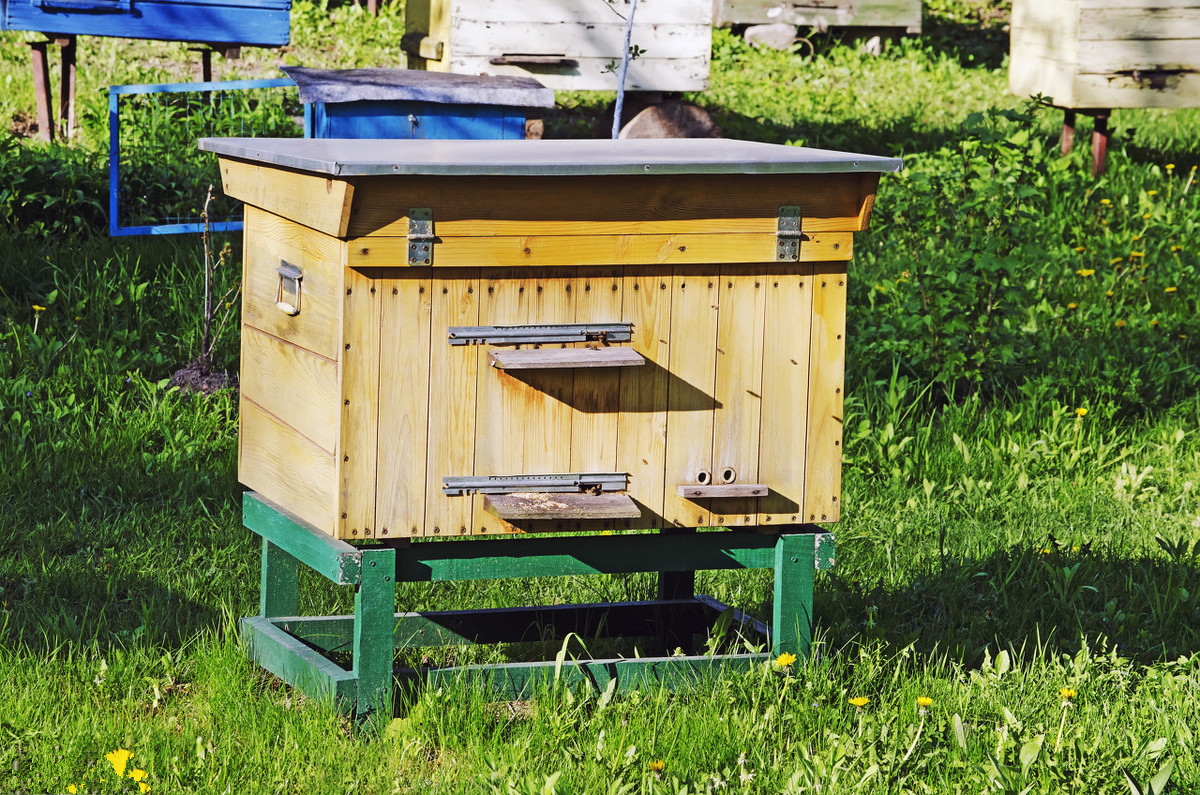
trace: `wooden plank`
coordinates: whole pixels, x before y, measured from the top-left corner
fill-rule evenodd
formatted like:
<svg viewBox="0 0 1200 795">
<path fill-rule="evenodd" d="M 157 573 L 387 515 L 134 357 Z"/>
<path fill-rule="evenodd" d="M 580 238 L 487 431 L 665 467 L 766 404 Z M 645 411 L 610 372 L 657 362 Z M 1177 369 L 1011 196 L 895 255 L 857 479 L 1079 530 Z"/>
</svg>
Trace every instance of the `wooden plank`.
<svg viewBox="0 0 1200 795">
<path fill-rule="evenodd" d="M 1165 88 L 1158 90 L 1149 88 L 1145 81 L 1138 81 L 1127 75 L 1077 75 L 1073 82 L 1073 97 L 1077 107 L 1132 108 L 1200 108 L 1200 71 L 1168 77 Z"/>
<path fill-rule="evenodd" d="M 524 392 L 523 409 L 518 416 L 524 430 L 521 472 L 533 473 L 569 472 L 571 463 L 572 410 L 570 404 L 574 390 L 574 372 L 569 370 L 553 370 L 525 375 L 529 386 Z M 529 324 L 575 323 L 575 299 L 576 271 L 572 269 L 551 269 L 533 272 L 536 278 L 530 279 Z"/>
<path fill-rule="evenodd" d="M 463 349 L 477 360 L 478 392 L 474 471 L 476 475 L 523 473 L 522 453 L 524 442 L 523 416 L 527 384 L 513 376 L 490 367 L 487 362 L 488 349 L 484 346 L 473 346 Z M 531 299 L 536 285 L 530 281 L 518 278 L 516 271 L 485 271 L 480 282 L 479 323 L 483 325 L 511 324 L 518 325 L 528 323 Z M 473 528 L 476 533 L 517 532 L 517 528 L 487 512 L 481 494 L 457 499 L 473 502 L 475 522 Z M 435 345 L 450 347 L 444 336 L 435 338 Z"/>
<path fill-rule="evenodd" d="M 1192 40 L 1192 47 L 1200 47 L 1200 2 L 1188 7 L 1167 8 L 1138 6 L 1080 10 L 1079 35 L 1080 40 L 1124 40 L 1148 42 L 1166 40 Z M 1193 63 L 1200 59 L 1200 55 L 1193 49 Z"/>
<path fill-rule="evenodd" d="M 836 522 L 840 516 L 843 398 L 845 354 L 846 271 L 842 263 L 827 263 L 814 267 L 808 418 L 808 439 L 806 449 L 805 512 L 810 522 Z"/>
<path fill-rule="evenodd" d="M 785 23 L 798 26 L 847 26 L 904 28 L 906 32 L 919 33 L 921 29 L 921 3 L 917 0 L 859 0 L 853 3 L 846 0 L 810 0 L 781 3 L 777 0 L 723 0 L 713 24 L 720 26 L 751 24 Z"/>
<path fill-rule="evenodd" d="M 262 538 L 266 545 L 273 547 L 337 585 L 357 585 L 361 578 L 362 556 L 356 547 L 334 538 L 327 532 L 319 530 L 289 511 L 267 500 L 260 493 L 249 491 L 242 494 L 242 517 L 244 525 Z M 287 616 L 295 613 L 274 613 L 266 612 L 267 616 Z"/>
<path fill-rule="evenodd" d="M 777 240 L 774 229 L 769 233 L 674 234 L 542 236 L 444 237 L 434 244 L 433 263 L 439 267 L 497 267 L 522 268 L 600 265 L 605 266 L 653 264 L 668 265 L 717 264 L 775 261 Z M 395 236 L 352 239 L 347 247 L 350 267 L 381 267 L 406 266 L 407 240 Z M 851 258 L 852 252 L 852 233 L 812 233 L 801 243 L 800 261 L 827 261 Z"/>
<path fill-rule="evenodd" d="M 746 483 L 759 484 L 758 459 L 762 398 L 762 367 L 765 315 L 765 278 L 762 265 L 722 266 L 718 280 L 718 312 L 716 354 L 715 408 L 713 425 L 712 484 Z M 712 506 L 714 525 L 725 526 L 756 524 L 758 498 L 748 497 L 740 500 L 725 500 Z"/>
<path fill-rule="evenodd" d="M 1078 0 L 1078 8 L 1087 10 L 1098 9 L 1117 9 L 1152 10 L 1147 6 L 1152 5 L 1154 10 L 1163 9 L 1183 9 L 1196 7 L 1196 0 L 1153 0 L 1152 4 L 1143 3 L 1139 0 Z"/>
<path fill-rule="evenodd" d="M 509 522 L 591 519 L 596 520 L 638 518 L 642 512 L 628 495 L 611 493 L 594 494 L 573 494 L 515 493 L 503 495 L 484 495 L 484 505 L 486 510 Z"/>
<path fill-rule="evenodd" d="M 590 90 L 613 91 L 617 88 L 615 71 L 611 67 L 614 57 L 578 58 L 573 66 L 556 69 L 533 67 L 527 69 L 516 65 L 492 65 L 487 55 L 459 56 L 455 55 L 440 62 L 427 62 L 443 65 L 442 70 L 463 74 L 485 74 L 501 76 L 532 77 L 548 88 L 555 90 Z M 662 59 L 639 58 L 630 63 L 626 82 L 628 91 L 706 91 L 709 83 L 709 59 L 706 53 L 692 58 Z"/>
<path fill-rule="evenodd" d="M 1084 40 L 1079 41 L 1079 73 L 1109 74 L 1132 70 L 1200 70 L 1200 41 L 1193 39 L 1100 41 Z"/>
<path fill-rule="evenodd" d="M 765 484 L 757 483 L 734 483 L 730 484 L 710 485 L 704 486 L 692 484 L 682 484 L 677 486 L 677 494 L 688 499 L 722 499 L 739 498 L 741 502 L 746 498 L 759 498 L 767 495 L 768 488 Z M 714 509 L 719 509 L 724 506 L 714 506 Z"/>
<path fill-rule="evenodd" d="M 588 347 L 559 349 L 489 350 L 487 356 L 489 365 L 502 370 L 518 370 L 616 368 L 645 365 L 645 358 L 630 348 L 624 347 L 589 348 Z M 593 470 L 597 467 L 583 467 L 584 470 Z"/>
<path fill-rule="evenodd" d="M 375 537 L 378 437 L 378 412 L 380 373 L 380 333 L 381 299 L 376 286 L 377 272 L 346 269 L 344 277 L 344 295 L 342 324 L 343 350 L 341 356 L 341 411 L 340 436 L 336 459 L 340 492 L 339 539 L 362 539 Z"/>
<path fill-rule="evenodd" d="M 860 216 L 863 199 L 857 173 L 834 174 L 606 175 L 579 177 L 414 176 L 398 179 L 382 176 L 354 177 L 355 211 L 347 232 L 350 238 L 372 235 L 406 237 L 410 207 L 431 207 L 438 238 L 508 236 L 739 233 L 776 233 L 779 206 L 801 205 L 805 233 L 861 231 Z"/>
<path fill-rule="evenodd" d="M 380 537 L 420 536 L 425 534 L 426 489 L 430 483 L 426 475 L 430 386 L 430 327 L 432 315 L 432 274 L 429 268 L 389 272 L 379 285 L 381 292 L 381 334 L 377 516 Z"/>
<path fill-rule="evenodd" d="M 506 19 L 501 23 L 469 18 L 466 14 L 456 15 L 451 33 L 453 60 L 516 54 L 564 56 L 574 59 L 619 59 L 624 48 L 625 22 L 619 15 L 606 12 L 598 3 L 597 22 L 585 25 L 568 20 L 539 22 L 524 20 L 512 25 Z M 675 19 L 674 24 L 639 25 L 635 19 L 632 42 L 646 51 L 645 55 L 630 63 L 643 64 L 667 60 L 707 60 L 711 50 L 711 7 L 705 19 L 688 19 L 686 24 Z"/>
<path fill-rule="evenodd" d="M 223 157 L 219 159 L 224 191 L 226 195 L 332 236 L 346 237 L 354 191 L 353 185 L 345 180 L 288 170 L 276 166 L 255 164 Z"/>
<path fill-rule="evenodd" d="M 639 527 L 658 528 L 663 526 L 664 485 L 671 318 L 671 278 L 656 268 L 627 268 L 623 270 L 621 320 L 632 324 L 634 334 L 629 346 L 647 358 L 647 366 L 621 372 L 618 397 L 616 470 L 630 473 L 629 494 L 642 506 L 642 516 L 636 521 Z"/>
<path fill-rule="evenodd" d="M 324 533 L 334 534 L 335 525 L 337 490 L 334 457 L 243 395 L 240 402 L 238 478 L 240 482 Z"/>
<path fill-rule="evenodd" d="M 450 325 L 480 325 L 479 270 L 432 270 L 431 338 L 426 501 L 426 532 L 441 536 L 467 534 L 472 526 L 472 499 L 445 495 L 441 491 L 441 477 L 473 473 L 475 464 L 476 384 L 478 352 L 469 346 L 451 346 L 445 343 Z"/>
<path fill-rule="evenodd" d="M 571 403 L 571 448 L 570 471 L 617 471 L 618 415 L 621 377 L 625 371 L 610 369 L 589 370 L 575 373 Z M 611 268 L 582 268 L 578 270 L 575 291 L 575 322 L 586 323 L 618 322 L 622 319 L 623 285 L 620 269 Z M 594 350 L 586 346 L 564 349 L 571 358 L 593 359 L 598 356 L 612 360 L 616 368 L 637 368 L 645 365 L 645 357 L 631 345 Z M 639 509 L 633 518 L 641 517 Z"/>
<path fill-rule="evenodd" d="M 278 47 L 289 42 L 289 4 L 284 2 L 230 4 L 208 0 L 191 0 L 191 2 L 138 2 L 131 13 L 129 4 L 124 12 L 115 4 L 96 3 L 89 7 L 76 3 L 4 3 L 0 26 L 9 30 L 51 31 L 58 35 L 81 35 L 253 46 Z"/>
<path fill-rule="evenodd" d="M 331 455 L 335 450 L 338 438 L 339 404 L 339 384 L 337 363 L 244 325 L 241 340 L 241 363 L 239 383 L 241 393 Z"/>
<path fill-rule="evenodd" d="M 568 0 L 552 3 L 531 3 L 526 0 L 474 0 L 460 3 L 459 19 L 476 23 L 507 24 L 532 22 L 537 23 L 567 22 L 577 24 L 600 24 L 609 25 L 619 22 L 628 12 L 628 3 L 621 0 Z M 712 9 L 711 3 L 704 0 L 646 0 L 638 5 L 635 25 L 679 24 L 681 19 L 698 24 L 708 24 Z"/>
<path fill-rule="evenodd" d="M 328 359 L 337 360 L 340 354 L 339 323 L 341 308 L 341 285 L 345 244 L 338 240 L 248 205 L 245 210 L 243 267 L 242 318 L 244 324 L 311 351 Z M 275 304 L 280 278 L 277 270 L 283 260 L 300 268 L 303 272 L 300 314 L 292 316 L 280 311 Z"/>
<path fill-rule="evenodd" d="M 813 265 L 797 265 L 791 273 L 770 275 L 765 298 L 765 323 L 767 331 L 764 341 L 761 426 L 759 452 L 759 480 L 772 491 L 759 502 L 758 525 L 796 524 L 805 520 L 802 513 L 805 480 L 810 356 L 809 352 L 812 318 L 812 285 Z"/>
<path fill-rule="evenodd" d="M 666 441 L 666 482 L 674 484 L 697 483 L 699 473 L 712 471 L 714 397 L 716 382 L 716 352 L 718 325 L 718 275 L 713 268 L 680 267 L 675 269 L 671 285 L 671 334 Z M 711 514 L 707 508 L 669 491 L 664 496 L 663 516 L 669 524 L 682 526 L 705 526 L 710 524 Z"/>
</svg>

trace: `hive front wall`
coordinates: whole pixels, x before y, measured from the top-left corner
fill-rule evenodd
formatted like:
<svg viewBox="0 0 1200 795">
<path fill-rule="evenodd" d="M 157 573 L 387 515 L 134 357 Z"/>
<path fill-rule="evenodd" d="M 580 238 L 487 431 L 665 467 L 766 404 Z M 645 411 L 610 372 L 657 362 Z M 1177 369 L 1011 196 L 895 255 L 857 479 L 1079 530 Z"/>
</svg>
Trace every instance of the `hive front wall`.
<svg viewBox="0 0 1200 795">
<path fill-rule="evenodd" d="M 318 199 L 308 202 L 309 222 L 325 224 L 325 232 L 251 205 L 246 210 L 240 480 L 322 530 L 346 539 L 473 535 L 520 531 L 833 522 L 839 515 L 846 278 L 853 229 L 865 227 L 875 175 L 847 175 L 846 187 L 812 185 L 832 211 L 813 211 L 798 262 L 773 262 L 778 197 L 760 197 L 771 217 L 692 219 L 688 191 L 663 193 L 647 183 L 640 215 L 605 201 L 547 204 L 539 212 L 479 193 L 463 219 L 428 192 L 421 198 L 434 206 L 436 241 L 432 267 L 405 266 L 404 209 L 415 201 L 382 184 L 353 185 L 355 212 L 343 217 Z M 482 495 L 444 495 L 441 480 L 447 476 L 545 474 L 587 471 L 629 473 L 627 493 L 642 512 L 639 519 L 507 523 L 486 510 Z M 508 371 L 490 365 L 491 345 L 450 345 L 449 327 L 582 323 L 632 323 L 630 347 L 645 359 L 644 366 Z M 677 494 L 680 486 L 695 484 L 703 471 L 717 483 L 764 484 L 771 490 L 763 497 L 688 499 Z M 304 271 L 301 313 L 290 317 L 275 307 L 281 260 Z M 263 202 L 295 204 L 294 195 Z M 473 256 L 497 265 L 472 266 Z M 577 236 L 595 244 L 580 250 Z"/>
</svg>

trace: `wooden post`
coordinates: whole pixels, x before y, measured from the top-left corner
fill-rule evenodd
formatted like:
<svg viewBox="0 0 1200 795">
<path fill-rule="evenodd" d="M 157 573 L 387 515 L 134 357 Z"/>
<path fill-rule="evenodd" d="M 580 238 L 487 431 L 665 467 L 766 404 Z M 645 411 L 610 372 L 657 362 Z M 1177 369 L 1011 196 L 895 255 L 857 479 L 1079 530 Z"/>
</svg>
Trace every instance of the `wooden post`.
<svg viewBox="0 0 1200 795">
<path fill-rule="evenodd" d="M 813 606 L 813 576 L 815 553 L 815 536 L 805 531 L 781 534 L 775 546 L 774 595 L 771 628 L 771 654 L 777 656 L 786 652 L 802 657 L 807 654 L 811 646 Z M 788 529 L 801 529 L 801 525 Z"/>
<path fill-rule="evenodd" d="M 76 122 L 76 39 L 74 35 L 55 38 L 55 43 L 60 47 L 61 65 L 59 107 L 59 122 L 62 126 L 60 136 L 65 139 L 73 138 Z"/>
<path fill-rule="evenodd" d="M 260 587 L 260 616 L 267 618 L 294 616 L 298 614 L 299 608 L 298 584 L 299 563 L 297 559 L 282 548 L 263 538 Z"/>
<path fill-rule="evenodd" d="M 1109 110 L 1101 110 L 1094 115 L 1094 125 L 1092 143 L 1092 176 L 1097 177 L 1105 172 L 1107 150 L 1110 140 L 1110 134 L 1108 126 L 1109 116 Z"/>
<path fill-rule="evenodd" d="M 1075 133 L 1076 119 L 1076 110 L 1068 108 L 1064 110 L 1064 119 L 1061 138 L 1061 153 L 1065 156 L 1069 154 L 1073 147 L 1073 141 Z"/>
<path fill-rule="evenodd" d="M 49 85 L 50 81 L 47 53 L 48 41 L 28 42 L 31 49 L 31 54 L 38 122 L 38 138 L 47 141 L 52 141 L 54 137 L 54 124 L 52 114 Z"/>
<path fill-rule="evenodd" d="M 357 680 L 357 717 L 360 721 L 375 723 L 379 728 L 391 718 L 391 704 L 393 655 L 394 651 L 396 549 L 363 549 L 362 554 L 361 583 L 356 587 L 353 645 L 353 672 Z"/>
</svg>

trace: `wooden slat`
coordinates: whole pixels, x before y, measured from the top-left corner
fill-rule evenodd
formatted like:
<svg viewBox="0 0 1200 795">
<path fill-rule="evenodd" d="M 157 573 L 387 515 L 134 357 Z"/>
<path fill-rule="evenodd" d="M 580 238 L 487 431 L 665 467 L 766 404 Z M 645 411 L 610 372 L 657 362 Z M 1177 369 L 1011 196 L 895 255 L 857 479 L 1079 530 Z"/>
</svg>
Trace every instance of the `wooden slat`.
<svg viewBox="0 0 1200 795">
<path fill-rule="evenodd" d="M 663 525 L 666 422 L 671 325 L 671 277 L 651 268 L 625 268 L 623 274 L 621 320 L 632 324 L 634 334 L 629 347 L 647 358 L 647 366 L 621 372 L 618 401 L 616 470 L 630 473 L 629 492 L 644 510 L 637 521 L 638 527 L 657 528 Z"/>
<path fill-rule="evenodd" d="M 734 483 L 732 484 L 706 485 L 684 484 L 678 485 L 676 491 L 679 496 L 691 499 L 738 499 L 739 503 L 751 498 L 756 499 L 767 495 L 768 488 L 765 484 L 757 483 Z M 724 505 L 714 505 L 714 510 L 722 510 Z M 719 522 L 719 517 L 714 515 L 714 520 Z"/>
<path fill-rule="evenodd" d="M 459 15 L 461 19 L 494 24 L 507 24 L 531 22 L 563 22 L 610 25 L 622 20 L 614 11 L 625 12 L 628 4 L 622 0 L 569 0 L 552 3 L 531 3 L 526 0 L 473 0 L 466 2 L 459 1 Z M 639 4 L 635 21 L 638 25 L 677 24 L 682 20 L 697 23 L 707 24 L 706 16 L 712 12 L 712 4 L 704 0 L 648 0 L 643 4 Z"/>
<path fill-rule="evenodd" d="M 718 277 L 713 268 L 681 267 L 675 269 L 671 286 L 671 338 L 666 439 L 666 481 L 678 484 L 697 482 L 697 472 L 712 470 L 713 414 L 715 408 L 716 354 L 718 311 Z M 710 510 L 668 491 L 664 496 L 663 516 L 670 524 L 693 527 L 710 525 Z"/>
<path fill-rule="evenodd" d="M 617 471 L 618 415 L 621 377 L 625 370 L 608 368 L 588 369 L 575 372 L 571 402 L 571 448 L 570 471 Z M 615 268 L 581 268 L 577 273 L 575 288 L 575 323 L 620 322 L 625 287 L 620 270 Z M 632 345 L 594 349 L 581 345 L 562 350 L 567 357 L 584 361 L 600 358 L 610 360 L 617 369 L 645 366 L 645 358 Z M 640 516 L 640 508 L 634 516 Z"/>
<path fill-rule="evenodd" d="M 341 356 L 341 398 L 340 438 L 336 459 L 340 492 L 339 539 L 371 539 L 375 535 L 378 438 L 378 409 L 380 374 L 380 333 L 381 299 L 376 284 L 378 273 L 347 269 L 345 273 L 342 327 L 343 349 Z"/>
<path fill-rule="evenodd" d="M 522 21 L 517 24 L 498 24 L 456 16 L 451 34 L 454 57 L 469 58 L 473 56 L 489 57 L 507 54 L 538 54 L 565 55 L 575 59 L 592 58 L 619 58 L 624 45 L 625 21 L 617 15 L 600 8 L 594 23 L 586 25 L 560 20 L 544 22 Z M 634 41 L 647 52 L 638 61 L 706 58 L 711 50 L 710 16 L 706 14 L 704 19 L 675 20 L 674 24 L 634 25 Z"/>
<path fill-rule="evenodd" d="M 576 60 L 576 65 L 558 70 L 539 68 L 527 69 L 517 66 L 500 66 L 491 64 L 489 55 L 448 57 L 440 62 L 428 62 L 431 66 L 437 63 L 440 70 L 460 74 L 486 74 L 502 76 L 533 77 L 546 87 L 555 90 L 579 91 L 602 90 L 612 91 L 617 89 L 616 70 L 612 69 L 613 57 L 581 58 Z M 638 58 L 630 63 L 626 81 L 627 91 L 702 91 L 708 89 L 709 59 L 705 53 L 691 58 L 663 59 Z"/>
<path fill-rule="evenodd" d="M 247 205 L 245 212 L 242 318 L 245 324 L 331 359 L 338 360 L 340 352 L 339 328 L 341 284 L 345 245 L 342 241 Z M 275 306 L 279 277 L 276 270 L 284 259 L 303 271 L 301 312 L 290 317 Z"/>
<path fill-rule="evenodd" d="M 487 360 L 488 349 L 484 346 L 462 348 L 477 360 L 478 380 L 477 420 L 474 443 L 475 451 L 474 474 L 481 476 L 522 472 L 522 454 L 524 442 L 523 411 L 527 386 L 523 381 L 489 366 Z M 530 302 L 536 286 L 533 282 L 521 279 L 512 271 L 485 271 L 480 282 L 479 310 L 478 319 L 481 325 L 524 324 L 528 322 Z M 457 498 L 473 502 L 475 521 L 473 528 L 476 533 L 515 532 L 516 528 L 486 511 L 482 495 Z M 436 338 L 435 346 L 450 348 L 444 337 Z"/>
<path fill-rule="evenodd" d="M 813 278 L 813 305 L 809 389 L 808 440 L 806 450 L 805 512 L 810 522 L 836 522 L 840 514 L 841 460 L 845 351 L 846 271 L 840 262 L 815 266 Z"/>
<path fill-rule="evenodd" d="M 722 267 L 718 281 L 718 324 L 716 347 L 716 378 L 714 395 L 716 402 L 713 427 L 712 484 L 739 482 L 759 484 L 758 459 L 762 396 L 762 364 L 765 311 L 765 288 L 761 265 Z M 755 496 L 738 500 L 728 500 L 712 505 L 714 525 L 729 526 L 755 524 L 759 501 Z M 731 481 L 724 476 L 731 471 L 737 480 Z"/>
<path fill-rule="evenodd" d="M 354 189 L 348 181 L 282 169 L 278 167 L 254 164 L 222 157 L 220 163 L 225 195 L 335 237 L 346 237 Z"/>
<path fill-rule="evenodd" d="M 433 211 L 434 233 L 440 238 L 505 236 L 754 233 L 775 234 L 779 206 L 800 205 L 806 233 L 861 231 L 860 215 L 864 197 L 857 173 L 773 175 L 677 175 L 553 177 L 410 176 L 403 179 L 370 176 L 354 178 L 355 211 L 347 231 L 350 238 L 372 235 L 407 236 L 409 208 L 428 207 Z"/>
<path fill-rule="evenodd" d="M 600 265 L 607 266 L 651 264 L 668 265 L 773 262 L 776 255 L 776 236 L 774 230 L 769 233 L 739 234 L 732 233 L 663 235 L 653 234 L 621 235 L 442 237 L 434 244 L 433 263 L 439 267 L 548 267 Z M 407 241 L 403 237 L 354 238 L 348 245 L 349 264 L 353 267 L 382 267 L 405 266 L 407 262 Z M 848 232 L 834 233 L 813 233 L 800 243 L 800 261 L 824 261 L 848 259 L 852 256 L 852 234 Z"/>
<path fill-rule="evenodd" d="M 431 343 L 426 502 L 426 527 L 428 533 L 444 536 L 469 533 L 472 525 L 472 501 L 469 497 L 445 496 L 441 490 L 441 477 L 473 473 L 475 457 L 474 445 L 476 422 L 476 376 L 478 353 L 473 347 Z M 433 269 L 432 278 L 431 340 L 445 341 L 450 326 L 479 325 L 478 271 Z"/>
<path fill-rule="evenodd" d="M 1106 9 L 1089 9 L 1080 11 L 1079 36 L 1080 40 L 1120 40 L 1141 41 L 1146 46 L 1155 46 L 1151 41 L 1191 39 L 1193 47 L 1200 47 L 1200 4 L 1194 3 L 1191 7 L 1159 8 L 1141 6 Z M 1200 57 L 1200 53 L 1193 49 L 1193 64 Z"/>
<path fill-rule="evenodd" d="M 1127 75 L 1077 75 L 1073 82 L 1073 96 L 1076 107 L 1135 108 L 1200 108 L 1200 71 L 1168 77 L 1165 88 L 1160 90 L 1150 88 L 1145 81 L 1138 81 Z"/>
<path fill-rule="evenodd" d="M 1083 40 L 1079 41 L 1078 68 L 1080 73 L 1108 74 L 1133 70 L 1171 70 L 1175 69 L 1194 70 L 1200 69 L 1200 39 L 1160 39 L 1155 41 L 1137 40 L 1100 41 Z"/>
<path fill-rule="evenodd" d="M 244 325 L 241 340 L 241 364 L 239 386 L 242 394 L 327 452 L 332 455 L 338 441 L 339 397 L 339 384 L 337 363 Z"/>
<path fill-rule="evenodd" d="M 503 370 L 580 369 L 629 367 L 645 365 L 645 358 L 631 349 L 624 347 L 590 348 L 578 348 L 519 350 L 492 350 L 488 352 L 488 361 L 491 366 Z M 578 400 L 579 389 L 574 391 Z M 585 467 L 582 469 L 595 469 L 595 467 Z"/>
<path fill-rule="evenodd" d="M 523 409 L 519 421 L 524 427 L 524 441 L 522 455 L 522 468 L 515 471 L 531 473 L 548 473 L 569 471 L 571 458 L 572 411 L 570 405 L 574 389 L 575 374 L 569 370 L 554 370 L 527 374 L 529 388 L 525 390 Z M 572 269 L 535 271 L 529 305 L 529 323 L 537 325 L 575 322 L 575 302 L 576 271 Z"/>
<path fill-rule="evenodd" d="M 240 402 L 238 481 L 269 500 L 287 509 L 322 532 L 333 534 L 335 527 L 337 487 L 334 457 L 243 395 Z"/>
<path fill-rule="evenodd" d="M 430 353 L 430 329 L 432 309 L 432 271 L 415 269 L 389 273 L 379 284 L 381 295 L 381 334 L 377 519 L 379 537 L 421 536 L 425 533 L 426 488 L 426 448 L 429 437 Z"/>
<path fill-rule="evenodd" d="M 628 495 L 607 493 L 602 494 L 517 493 L 504 495 L 484 495 L 485 510 L 509 522 L 588 519 L 586 520 L 624 519 L 640 517 L 641 511 Z"/>
<path fill-rule="evenodd" d="M 771 489 L 771 493 L 759 500 L 758 525 L 793 524 L 803 522 L 804 489 L 806 458 L 809 378 L 809 348 L 812 320 L 812 265 L 797 265 L 792 273 L 772 274 L 767 281 L 763 367 L 762 404 L 759 456 L 759 480 Z"/>
<path fill-rule="evenodd" d="M 795 26 L 814 27 L 846 26 L 904 28 L 907 32 L 920 33 L 922 18 L 922 7 L 919 0 L 858 0 L 854 3 L 847 0 L 814 0 L 794 1 L 781 4 L 778 0 L 724 0 L 717 11 L 718 17 L 713 23 L 720 27 L 740 24 L 763 24 L 784 22 Z"/>
</svg>

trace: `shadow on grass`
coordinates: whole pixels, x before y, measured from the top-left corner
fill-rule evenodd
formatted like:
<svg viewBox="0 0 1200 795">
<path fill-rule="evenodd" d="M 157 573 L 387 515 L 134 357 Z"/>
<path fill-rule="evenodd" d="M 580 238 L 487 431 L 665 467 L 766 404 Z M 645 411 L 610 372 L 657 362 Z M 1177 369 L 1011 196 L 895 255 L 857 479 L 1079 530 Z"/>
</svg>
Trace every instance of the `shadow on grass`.
<svg viewBox="0 0 1200 795">
<path fill-rule="evenodd" d="M 849 641 L 881 641 L 897 647 L 912 645 L 917 652 L 946 654 L 970 668 L 981 663 L 985 650 L 1013 649 L 1052 656 L 1077 653 L 1084 638 L 1092 646 L 1114 648 L 1122 656 L 1147 664 L 1200 652 L 1200 544 L 1189 549 L 1180 544 L 1165 558 L 1123 558 L 1053 543 L 1045 550 L 1014 548 L 998 550 L 982 559 L 945 560 L 940 567 L 914 579 L 906 587 L 888 587 L 832 573 L 824 587 L 818 585 L 814 608 L 820 628 L 836 648 Z"/>
</svg>

